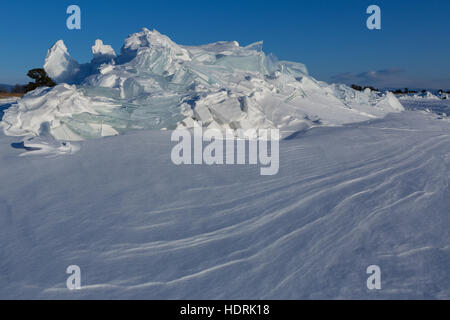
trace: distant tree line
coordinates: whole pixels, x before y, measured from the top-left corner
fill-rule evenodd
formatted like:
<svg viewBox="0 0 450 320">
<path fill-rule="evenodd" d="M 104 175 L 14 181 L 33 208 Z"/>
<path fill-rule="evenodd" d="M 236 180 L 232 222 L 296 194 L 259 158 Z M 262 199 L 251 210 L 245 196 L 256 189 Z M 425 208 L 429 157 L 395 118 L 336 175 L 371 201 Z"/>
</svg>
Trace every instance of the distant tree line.
<svg viewBox="0 0 450 320">
<path fill-rule="evenodd" d="M 359 91 L 363 91 L 368 88 L 369 89 L 372 91 L 379 91 L 379 90 L 371 86 L 361 86 L 353 84 L 352 83 L 351 88 L 353 88 L 355 90 Z"/>
<path fill-rule="evenodd" d="M 418 93 L 418 91 L 412 90 L 407 89 L 409 88 L 405 88 L 403 92 L 401 89 L 398 89 L 392 92 L 395 94 L 403 94 L 414 93 Z M 422 90 L 422 93 L 425 93 L 426 91 L 427 90 Z"/>
<path fill-rule="evenodd" d="M 22 94 L 26 93 L 40 87 L 54 87 L 56 84 L 47 74 L 44 69 L 40 68 L 36 68 L 38 69 L 33 69 L 28 71 L 27 76 L 34 80 L 34 82 L 30 82 L 26 85 L 16 84 L 14 87 L 10 88 L 8 93 L 13 93 Z M 8 91 L 6 88 L 1 88 L 0 91 L 1 92 L 7 93 Z"/>
<path fill-rule="evenodd" d="M 414 90 L 410 90 L 407 88 L 406 87 L 403 91 L 400 89 L 398 89 L 392 92 L 395 94 L 403 94 L 414 93 L 418 93 L 418 91 Z M 441 89 L 437 91 L 439 92 L 437 93 L 441 94 L 445 93 L 450 94 L 450 90 L 446 91 L 445 91 Z M 424 89 L 419 92 L 423 93 L 427 93 L 425 92 L 429 91 Z"/>
<path fill-rule="evenodd" d="M 363 91 L 367 88 L 368 88 L 373 91 L 379 91 L 377 92 L 381 91 L 371 86 L 360 86 L 352 83 L 351 88 L 358 91 Z M 407 88 L 403 88 L 405 89 L 397 89 L 393 91 L 391 91 L 395 94 L 403 94 L 414 93 L 418 93 L 418 91 L 414 90 L 411 90 Z M 437 91 L 439 92 L 437 93 L 441 94 L 445 93 L 450 94 L 450 90 L 446 91 L 445 91 L 441 89 Z M 426 90 L 422 90 L 419 92 L 423 93 L 425 93 L 428 91 Z"/>
<path fill-rule="evenodd" d="M 22 94 L 26 93 L 25 87 L 24 85 L 16 84 L 17 85 L 10 87 L 9 85 L 8 87 L 4 86 L 5 87 L 0 88 L 0 93 L 2 93 L 6 94 L 7 93 Z"/>
</svg>

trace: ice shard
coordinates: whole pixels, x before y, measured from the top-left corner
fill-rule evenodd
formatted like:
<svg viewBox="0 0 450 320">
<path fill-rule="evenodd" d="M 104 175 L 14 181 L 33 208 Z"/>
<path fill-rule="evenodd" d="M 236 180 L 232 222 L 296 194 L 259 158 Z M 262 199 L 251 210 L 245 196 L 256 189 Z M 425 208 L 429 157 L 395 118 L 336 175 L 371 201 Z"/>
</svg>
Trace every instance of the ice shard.
<svg viewBox="0 0 450 320">
<path fill-rule="evenodd" d="M 316 80 L 309 75 L 306 66 L 298 62 L 280 61 L 272 54 L 267 55 L 262 51 L 263 42 L 257 42 L 244 47 L 235 41 L 224 41 L 198 46 L 187 46 L 179 45 L 157 31 L 144 29 L 127 37 L 118 57 L 111 47 L 98 40 L 92 48 L 94 59 L 89 63 L 80 65 L 71 58 L 63 42 L 59 40 L 49 51 L 44 66 L 48 73 L 59 83 L 66 82 L 73 85 L 62 84 L 54 88 L 38 89 L 21 99 L 6 111 L 1 125 L 7 135 L 39 135 L 39 128 L 44 123 L 48 124 L 51 135 L 56 139 L 75 140 L 96 138 L 138 129 L 164 129 L 187 128 L 197 125 L 222 129 L 250 129 L 273 128 L 280 129 L 282 137 L 315 126 L 344 124 L 382 117 L 388 113 L 402 111 L 403 107 L 391 93 L 359 92 L 344 85 L 329 84 Z"/>
</svg>

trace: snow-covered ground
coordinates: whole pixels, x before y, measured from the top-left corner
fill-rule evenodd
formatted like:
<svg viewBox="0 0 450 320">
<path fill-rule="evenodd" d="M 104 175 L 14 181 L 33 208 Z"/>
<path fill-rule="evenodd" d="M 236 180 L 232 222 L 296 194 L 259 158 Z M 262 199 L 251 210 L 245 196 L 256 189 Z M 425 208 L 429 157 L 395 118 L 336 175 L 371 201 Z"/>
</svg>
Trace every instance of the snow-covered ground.
<svg viewBox="0 0 450 320">
<path fill-rule="evenodd" d="M 404 107 L 409 110 L 423 110 L 427 112 L 432 112 L 440 116 L 445 117 L 450 116 L 450 99 L 426 99 L 409 98 L 407 99 L 401 99 L 401 102 Z"/>
<path fill-rule="evenodd" d="M 34 156 L 20 157 L 19 138 L 0 136 L 0 298 L 122 298 L 247 299 L 350 298 L 359 299 L 450 298 L 450 122 L 434 114 L 421 111 L 407 111 L 388 115 L 385 119 L 334 127 L 318 127 L 280 142 L 280 172 L 274 176 L 260 176 L 258 166 L 174 166 L 170 160 L 170 131 L 134 131 L 120 136 L 79 142 L 80 150 L 75 154 L 53 157 Z M 68 265 L 80 265 L 82 290 L 69 291 L 66 287 Z M 369 291 L 366 286 L 368 265 L 380 265 L 382 290 Z"/>
<path fill-rule="evenodd" d="M 414 93 L 402 94 L 398 95 L 399 99 L 402 100 L 407 100 L 411 101 L 416 100 L 437 100 L 444 99 L 442 100 L 450 99 L 450 94 L 446 92 L 442 91 L 438 91 L 433 93 L 429 91 L 424 90 L 424 91 Z"/>
<path fill-rule="evenodd" d="M 10 103 L 16 102 L 19 98 L 20 97 L 11 97 L 7 98 L 0 98 L 0 105 L 4 105 Z"/>
</svg>

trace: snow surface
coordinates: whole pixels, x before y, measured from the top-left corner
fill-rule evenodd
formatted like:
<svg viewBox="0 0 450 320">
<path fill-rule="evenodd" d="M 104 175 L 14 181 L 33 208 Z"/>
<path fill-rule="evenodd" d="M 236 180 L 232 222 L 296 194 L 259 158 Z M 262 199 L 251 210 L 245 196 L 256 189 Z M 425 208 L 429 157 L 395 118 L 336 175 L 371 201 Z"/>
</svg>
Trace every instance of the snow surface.
<svg viewBox="0 0 450 320">
<path fill-rule="evenodd" d="M 17 138 L 0 135 L 0 298 L 78 299 L 82 298 L 195 299 L 253 299 L 344 298 L 363 299 L 450 298 L 450 122 L 432 113 L 421 111 L 406 111 L 383 119 L 336 127 L 318 127 L 280 142 L 280 170 L 277 176 L 259 176 L 259 166 L 174 166 L 170 160 L 170 131 L 137 131 L 114 137 L 78 142 L 81 151 L 69 156 L 17 156 L 25 151 L 15 144 Z M 82 290 L 70 291 L 65 287 L 67 266 L 74 264 L 81 267 Z M 382 290 L 368 291 L 366 268 L 374 264 L 381 266 Z"/>
<path fill-rule="evenodd" d="M 41 89 L 25 97 L 9 108 L 1 124 L 7 135 L 20 136 L 39 135 L 39 128 L 43 125 L 49 128 L 50 135 L 59 140 L 72 141 L 95 138 L 113 134 L 121 134 L 138 129 L 164 129 L 189 128 L 199 125 L 204 127 L 222 129 L 254 129 L 277 128 L 281 130 L 281 136 L 285 137 L 295 132 L 317 126 L 332 126 L 364 121 L 382 117 L 391 112 L 404 111 L 403 107 L 391 93 L 359 92 L 344 85 L 327 84 L 316 80 L 309 76 L 306 67 L 300 63 L 278 60 L 272 55 L 266 55 L 262 50 L 262 41 L 243 47 L 236 42 L 219 42 L 195 47 L 178 45 L 165 35 L 145 29 L 129 36 L 117 57 L 113 49 L 98 39 L 92 48 L 94 56 L 90 63 L 80 64 L 71 58 L 63 41 L 58 41 L 48 52 L 44 66 L 50 76 L 61 84 L 51 89 Z M 108 130 L 100 130 L 106 126 Z"/>
<path fill-rule="evenodd" d="M 448 99 L 448 94 L 443 92 L 441 93 L 433 94 L 432 92 L 426 91 L 424 92 L 403 94 L 399 95 L 399 99 L 402 100 L 409 100 L 407 101 L 415 100 L 419 100 L 423 99 L 428 100 L 433 100 Z"/>
<path fill-rule="evenodd" d="M 48 50 L 44 65 L 44 68 L 49 76 L 55 81 L 59 82 L 63 82 L 70 81 L 79 71 L 79 64 L 75 60 L 71 58 L 68 52 L 67 48 L 62 40 L 59 40 Z"/>
<path fill-rule="evenodd" d="M 0 98 L 0 105 L 4 105 L 15 102 L 20 98 L 18 97 L 9 97 L 7 98 Z"/>
<path fill-rule="evenodd" d="M 411 98 L 401 100 L 402 103 L 407 110 L 422 110 L 428 112 L 434 113 L 438 115 L 443 118 L 447 118 L 450 114 L 450 99 L 437 99 Z"/>
</svg>

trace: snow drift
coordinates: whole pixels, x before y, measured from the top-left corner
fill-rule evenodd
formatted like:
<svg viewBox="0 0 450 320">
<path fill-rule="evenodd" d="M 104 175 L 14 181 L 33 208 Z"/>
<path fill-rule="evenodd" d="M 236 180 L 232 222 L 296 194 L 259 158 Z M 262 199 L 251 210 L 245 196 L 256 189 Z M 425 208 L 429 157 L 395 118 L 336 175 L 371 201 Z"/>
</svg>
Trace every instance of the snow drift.
<svg viewBox="0 0 450 320">
<path fill-rule="evenodd" d="M 126 39 L 119 55 L 109 46 L 97 39 L 92 49 L 93 58 L 90 63 L 80 64 L 71 58 L 62 40 L 58 41 L 48 52 L 44 66 L 48 74 L 60 84 L 54 88 L 39 89 L 27 95 L 9 108 L 1 124 L 6 134 L 16 136 L 39 135 L 42 125 L 48 127 L 52 136 L 60 140 L 82 140 L 117 134 L 136 129 L 164 129 L 189 128 L 199 125 L 203 127 L 223 129 L 262 129 L 279 128 L 283 137 L 293 132 L 316 126 L 340 125 L 382 117 L 391 112 L 403 111 L 403 107 L 391 93 L 359 92 L 344 85 L 328 84 L 316 80 L 309 76 L 304 64 L 278 60 L 272 55 L 266 55 L 262 50 L 262 41 L 243 47 L 236 42 L 219 42 L 195 47 L 178 45 L 166 36 L 144 28 Z"/>
<path fill-rule="evenodd" d="M 258 166 L 174 166 L 170 160 L 170 132 L 139 131 L 109 139 L 83 141 L 79 152 L 69 157 L 17 157 L 23 150 L 8 147 L 15 139 L 0 134 L 0 241 L 0 298 L 5 299 L 450 299 L 450 183 L 450 122 L 436 119 L 434 114 L 408 110 L 402 114 L 392 114 L 380 120 L 342 126 L 314 128 L 301 137 L 285 139 L 280 142 L 280 170 L 277 176 L 260 176 Z M 368 290 L 366 268 L 373 263 L 381 267 L 382 290 Z M 75 264 L 81 268 L 81 290 L 68 291 L 66 268 Z"/>
<path fill-rule="evenodd" d="M 427 91 L 423 91 L 425 92 L 403 94 L 399 96 L 399 100 L 416 100 L 420 99 L 431 100 L 437 100 L 444 99 L 448 98 L 446 93 L 439 93 L 436 95 L 431 92 Z"/>
</svg>

